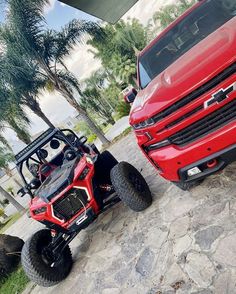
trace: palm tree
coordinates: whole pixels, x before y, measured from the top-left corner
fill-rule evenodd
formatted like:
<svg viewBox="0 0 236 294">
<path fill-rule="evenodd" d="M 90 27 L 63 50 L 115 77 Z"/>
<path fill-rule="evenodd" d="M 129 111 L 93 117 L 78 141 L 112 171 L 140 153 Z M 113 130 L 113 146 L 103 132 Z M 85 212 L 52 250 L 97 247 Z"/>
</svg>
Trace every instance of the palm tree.
<svg viewBox="0 0 236 294">
<path fill-rule="evenodd" d="M 46 88 L 48 80 L 46 77 L 42 76 L 39 70 L 37 65 L 31 60 L 26 58 L 23 53 L 21 54 L 16 54 L 15 49 L 16 40 L 15 36 L 11 36 L 10 30 L 6 30 L 2 31 L 2 36 L 4 40 L 5 47 L 5 51 L 0 58 L 0 75 L 1 77 L 12 91 L 13 91 L 18 103 L 21 105 L 26 106 L 34 113 L 38 116 L 50 127 L 55 127 L 43 112 L 41 108 L 37 97 L 41 94 L 41 90 Z"/>
<path fill-rule="evenodd" d="M 114 72 L 119 79 L 123 82 L 127 84 L 135 84 L 136 72 L 136 65 L 131 59 L 126 56 L 122 56 L 118 54 L 115 54 L 111 60 L 111 66 L 113 66 L 114 70 Z"/>
<path fill-rule="evenodd" d="M 86 89 L 83 92 L 83 97 L 81 98 L 81 102 L 84 107 L 85 108 L 90 110 L 95 114 L 108 123 L 112 124 L 112 126 L 115 122 L 112 116 L 112 110 L 108 104 L 106 104 L 105 100 L 101 95 L 101 91 L 99 91 L 96 87 L 87 85 Z"/>
<path fill-rule="evenodd" d="M 13 161 L 14 157 L 12 153 L 8 151 L 4 150 L 6 149 L 2 147 L 0 147 L 0 168 L 5 170 L 8 175 L 12 176 L 12 174 L 9 167 L 9 162 Z M 9 193 L 2 187 L 0 185 L 0 194 L 2 194 L 4 198 L 8 199 L 16 208 L 18 210 L 22 212 L 25 211 L 24 207 L 15 200 L 13 196 Z M 13 178 L 16 182 L 17 185 L 21 187 L 20 183 L 17 180 Z M 10 170 L 10 175 L 9 173 Z"/>
<path fill-rule="evenodd" d="M 86 86 L 86 89 L 93 89 L 97 91 L 99 95 L 97 95 L 97 97 L 101 105 L 107 112 L 111 113 L 115 111 L 115 104 L 114 106 L 111 100 L 104 97 L 104 91 L 107 87 L 108 82 L 110 81 L 109 76 L 109 74 L 103 69 L 98 69 L 98 70 L 92 73 L 89 78 L 88 78 L 84 81 Z M 93 95 L 91 95 L 90 98 L 93 97 Z"/>
<path fill-rule="evenodd" d="M 7 140 L 5 138 L 1 133 L 2 131 L 3 133 L 4 128 L 5 127 L 0 124 L 0 141 L 1 144 L 10 148 L 9 144 Z"/>
<path fill-rule="evenodd" d="M 74 96 L 74 91 L 78 92 L 81 97 L 82 94 L 77 79 L 69 72 L 64 63 L 64 58 L 68 56 L 73 47 L 84 33 L 92 31 L 95 25 L 90 22 L 86 22 L 74 20 L 64 27 L 59 33 L 51 30 L 45 30 L 45 19 L 43 14 L 44 6 L 49 2 L 46 0 L 26 0 L 22 2 L 21 0 L 8 0 L 9 7 L 8 18 L 8 22 L 5 27 L 15 35 L 17 39 L 17 47 L 24 51 L 26 55 L 37 63 L 43 73 L 49 80 L 54 89 L 60 93 L 68 102 L 68 103 L 78 111 L 82 119 L 86 121 L 89 126 L 92 130 L 105 145 L 109 142 L 105 137 L 101 130 L 97 126 L 90 118 L 86 110 L 81 106 Z"/>
<path fill-rule="evenodd" d="M 9 163 L 14 161 L 14 157 L 13 153 L 5 149 L 4 147 L 0 146 L 0 169 L 3 169 L 6 174 L 10 177 L 12 177 L 14 181 L 19 188 L 22 188 L 22 184 L 15 178 L 14 178 L 11 170 L 9 166 Z"/>
<path fill-rule="evenodd" d="M 30 142 L 30 135 L 27 129 L 27 126 L 30 122 L 27 116 L 24 111 L 14 98 L 14 94 L 8 89 L 1 79 L 0 84 L 0 106 L 1 104 L 0 113 L 0 131 L 2 131 L 6 128 L 11 128 L 16 134 L 20 140 L 27 144 Z M 6 145 L 6 141 L 2 135 L 1 134 L 0 140 Z"/>
<path fill-rule="evenodd" d="M 26 127 L 26 125 L 22 118 L 14 118 L 10 117 L 5 121 L 9 124 L 9 128 L 11 128 L 16 134 L 19 140 L 26 144 L 27 146 L 31 141 L 31 137 Z"/>
<path fill-rule="evenodd" d="M 147 33 L 145 29 L 140 22 L 136 19 L 129 19 L 127 22 L 121 21 L 114 25 L 107 24 L 101 28 L 95 29 L 89 34 L 93 37 L 90 39 L 88 39 L 87 43 L 97 50 L 89 50 L 94 56 L 96 58 L 101 59 L 102 65 L 107 69 L 113 72 L 113 67 L 110 66 L 110 61 L 114 55 L 121 55 L 121 56 L 132 60 L 134 64 L 136 61 L 136 56 L 138 52 L 144 48 L 147 42 Z"/>
<path fill-rule="evenodd" d="M 11 196 L 11 194 L 7 192 L 4 188 L 0 186 L 0 194 L 4 196 L 3 197 L 7 199 L 17 210 L 23 213 L 24 211 L 25 213 L 25 208 L 19 203 L 15 200 L 13 196 Z"/>
<path fill-rule="evenodd" d="M 155 24 L 158 23 L 160 24 L 162 30 L 163 29 L 166 27 L 182 14 L 196 2 L 195 0 L 179 0 L 174 4 L 172 4 L 164 6 L 158 11 L 153 15 L 153 20 Z"/>
<path fill-rule="evenodd" d="M 133 18 L 134 19 L 128 19 L 127 23 L 122 20 L 120 20 L 116 25 L 116 33 L 114 37 L 114 42 L 120 53 L 122 52 L 124 53 L 135 62 L 136 62 L 136 57 L 139 52 L 146 46 L 147 40 L 147 35 L 146 31 L 143 26 L 137 19 Z"/>
</svg>

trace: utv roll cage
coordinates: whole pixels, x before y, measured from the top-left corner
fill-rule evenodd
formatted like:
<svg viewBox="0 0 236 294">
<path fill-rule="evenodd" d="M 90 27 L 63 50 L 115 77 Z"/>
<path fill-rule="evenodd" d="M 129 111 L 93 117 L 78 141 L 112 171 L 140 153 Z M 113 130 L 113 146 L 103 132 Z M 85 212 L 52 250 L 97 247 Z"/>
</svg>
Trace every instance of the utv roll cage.
<svg viewBox="0 0 236 294">
<path fill-rule="evenodd" d="M 44 132 L 38 137 L 17 154 L 15 156 L 16 163 L 16 167 L 24 183 L 24 189 L 26 193 L 28 193 L 33 199 L 33 195 L 30 189 L 28 189 L 28 184 L 22 170 L 23 170 L 23 163 L 29 159 L 39 164 L 41 160 L 37 152 L 39 150 L 44 146 L 51 141 L 52 137 L 63 141 L 71 147 L 71 148 L 76 150 L 76 146 L 69 140 L 67 136 L 64 132 L 68 132 L 68 133 L 73 135 L 75 138 L 79 139 L 78 137 L 72 130 L 68 129 L 49 128 L 49 129 Z M 31 156 L 36 155 L 38 158 L 38 160 Z"/>
</svg>

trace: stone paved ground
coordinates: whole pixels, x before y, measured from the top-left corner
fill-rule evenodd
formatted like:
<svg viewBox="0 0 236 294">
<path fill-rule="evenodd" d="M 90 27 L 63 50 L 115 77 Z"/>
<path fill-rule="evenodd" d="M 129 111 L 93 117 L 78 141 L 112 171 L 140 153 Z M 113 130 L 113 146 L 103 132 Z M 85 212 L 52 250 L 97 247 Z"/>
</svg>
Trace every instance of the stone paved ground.
<svg viewBox="0 0 236 294">
<path fill-rule="evenodd" d="M 129 161 L 142 171 L 150 186 L 154 200 L 153 205 L 143 213 L 134 213 L 120 203 L 114 208 L 102 215 L 73 241 L 71 245 L 75 262 L 70 276 L 60 284 L 51 288 L 44 288 L 37 286 L 32 290 L 31 294 L 43 293 L 48 294 L 72 293 L 95 294 L 117 294 L 121 293 L 134 294 L 187 294 L 191 293 L 198 294 L 223 293 L 236 294 L 236 189 L 235 185 L 236 175 L 234 171 L 236 164 L 230 166 L 222 174 L 210 177 L 200 186 L 193 189 L 189 192 L 183 192 L 173 185 L 163 180 L 157 176 L 155 171 L 143 157 L 137 147 L 133 135 L 129 135 L 110 148 L 118 159 Z M 38 229 L 39 225 L 24 217 L 7 232 L 26 238 L 33 231 Z"/>
</svg>

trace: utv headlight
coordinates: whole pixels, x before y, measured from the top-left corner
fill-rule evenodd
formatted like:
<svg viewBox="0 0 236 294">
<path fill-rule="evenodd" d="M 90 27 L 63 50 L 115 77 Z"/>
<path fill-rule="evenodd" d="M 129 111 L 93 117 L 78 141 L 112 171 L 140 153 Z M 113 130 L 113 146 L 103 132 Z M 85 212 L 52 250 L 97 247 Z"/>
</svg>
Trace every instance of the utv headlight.
<svg viewBox="0 0 236 294">
<path fill-rule="evenodd" d="M 146 120 L 137 124 L 134 124 L 133 127 L 136 131 L 137 130 L 150 126 L 151 126 L 155 124 L 155 122 L 153 118 L 150 118 Z"/>
<path fill-rule="evenodd" d="M 164 140 L 154 144 L 150 145 L 145 148 L 147 152 L 154 150 L 170 145 L 170 141 L 167 139 L 168 140 Z"/>
<path fill-rule="evenodd" d="M 46 207 L 43 207 L 39 208 L 35 210 L 33 210 L 33 212 L 35 215 L 46 212 Z"/>
<path fill-rule="evenodd" d="M 87 166 L 82 172 L 79 177 L 79 181 L 80 180 L 86 179 L 85 178 L 89 172 L 90 170 Z"/>
</svg>

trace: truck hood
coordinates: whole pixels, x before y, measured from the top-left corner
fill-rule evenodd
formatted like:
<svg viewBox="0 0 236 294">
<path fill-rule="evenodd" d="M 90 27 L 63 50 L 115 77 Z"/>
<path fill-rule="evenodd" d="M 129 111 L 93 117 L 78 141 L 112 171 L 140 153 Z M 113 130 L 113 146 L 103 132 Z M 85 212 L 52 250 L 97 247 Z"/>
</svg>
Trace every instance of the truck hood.
<svg viewBox="0 0 236 294">
<path fill-rule="evenodd" d="M 236 60 L 236 16 L 220 28 L 192 48 L 153 80 L 145 89 L 140 90 L 132 106 L 130 116 L 130 124 L 132 125 L 145 120 L 151 117 L 179 100 L 204 84 L 226 68 Z"/>
</svg>

